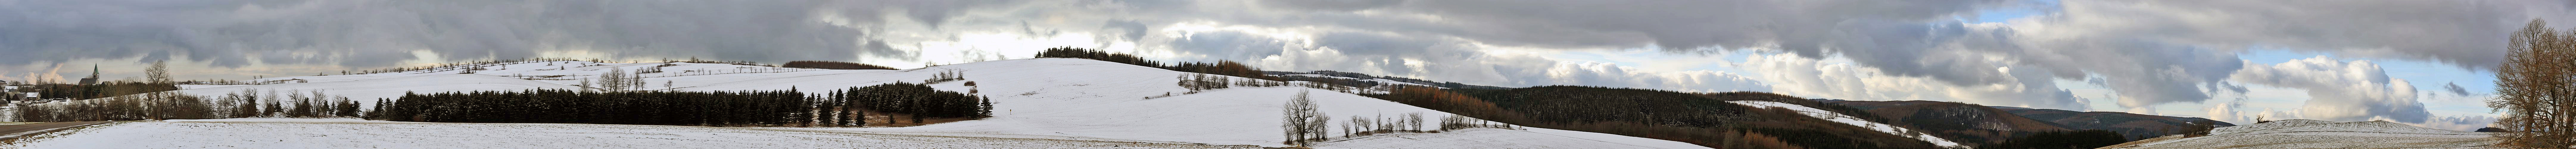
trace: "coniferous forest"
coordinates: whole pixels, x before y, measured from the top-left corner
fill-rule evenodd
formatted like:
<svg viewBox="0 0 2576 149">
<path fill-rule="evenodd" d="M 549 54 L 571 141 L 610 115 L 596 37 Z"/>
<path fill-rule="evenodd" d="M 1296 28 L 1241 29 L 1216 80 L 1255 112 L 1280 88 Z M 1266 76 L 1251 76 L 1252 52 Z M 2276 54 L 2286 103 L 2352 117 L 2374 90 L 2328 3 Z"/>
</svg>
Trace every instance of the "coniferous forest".
<svg viewBox="0 0 2576 149">
<path fill-rule="evenodd" d="M 1098 60 L 1185 72 L 1204 73 L 1276 81 L 1286 81 L 1279 77 L 1264 75 L 1263 71 L 1240 63 L 1229 61 L 1221 61 L 1213 63 L 1197 62 L 1182 62 L 1171 64 L 1165 64 L 1160 61 L 1154 61 L 1128 54 L 1103 51 L 1094 49 L 1067 47 L 1047 48 L 1034 57 L 1041 58 L 1078 58 Z"/>
<path fill-rule="evenodd" d="M 394 121 L 496 123 L 558 123 L 785 127 L 842 127 L 891 124 L 906 121 L 917 124 L 925 119 L 990 117 L 988 100 L 965 93 L 935 90 L 923 84 L 895 83 L 835 90 L 822 94 L 811 94 L 794 90 L 685 92 L 673 91 L 646 91 L 612 92 L 563 90 L 544 90 L 460 92 L 409 94 L 377 106 L 370 118 Z M 872 116 L 879 120 L 868 120 Z"/>
<path fill-rule="evenodd" d="M 1481 119 L 1532 127 L 1605 133 L 1676 141 L 1719 148 L 1932 148 L 1931 144 L 1905 137 L 1872 131 L 1809 117 L 1763 115 L 1797 115 L 1795 111 L 1777 108 L 1758 108 L 1722 103 L 1727 101 L 1750 100 L 1781 102 L 1847 113 L 1867 113 L 1846 107 L 1817 103 L 1793 96 L 1754 92 L 1692 93 L 1639 89 L 1576 86 L 1541 86 L 1501 90 L 1467 89 L 1441 89 L 1426 87 L 1403 87 L 1387 94 L 1370 96 L 1397 102 Z"/>
</svg>

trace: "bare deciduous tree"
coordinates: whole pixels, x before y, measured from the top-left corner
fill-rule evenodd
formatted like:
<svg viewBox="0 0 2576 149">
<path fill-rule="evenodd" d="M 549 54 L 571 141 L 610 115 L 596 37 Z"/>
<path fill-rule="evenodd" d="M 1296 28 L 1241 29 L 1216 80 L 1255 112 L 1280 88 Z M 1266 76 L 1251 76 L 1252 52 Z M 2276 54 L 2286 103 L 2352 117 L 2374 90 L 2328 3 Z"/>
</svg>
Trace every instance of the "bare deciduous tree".
<svg viewBox="0 0 2576 149">
<path fill-rule="evenodd" d="M 1323 138 L 1328 136 L 1329 127 L 1324 125 L 1330 120 L 1322 113 L 1317 111 L 1316 105 L 1308 98 L 1306 91 L 1301 90 L 1301 92 L 1286 103 L 1283 107 L 1283 134 L 1287 136 L 1286 144 L 1291 145 L 1304 146 L 1306 141 Z"/>
<path fill-rule="evenodd" d="M 2524 28 L 2514 33 L 2510 39 L 2507 48 L 2508 54 L 2503 64 L 2496 68 L 2496 94 L 2487 104 L 2496 111 L 2504 114 L 2494 125 L 2514 133 L 2498 136 L 2504 139 L 2504 146 L 2547 148 L 2565 148 L 2576 144 L 2576 110 L 2576 92 L 2576 74 L 2576 32 L 2564 33 L 2546 28 L 2545 21 L 2534 19 Z"/>
<path fill-rule="evenodd" d="M 168 73 L 166 61 L 154 61 L 145 71 L 147 78 L 146 83 L 172 83 L 173 81 L 172 77 Z"/>
</svg>

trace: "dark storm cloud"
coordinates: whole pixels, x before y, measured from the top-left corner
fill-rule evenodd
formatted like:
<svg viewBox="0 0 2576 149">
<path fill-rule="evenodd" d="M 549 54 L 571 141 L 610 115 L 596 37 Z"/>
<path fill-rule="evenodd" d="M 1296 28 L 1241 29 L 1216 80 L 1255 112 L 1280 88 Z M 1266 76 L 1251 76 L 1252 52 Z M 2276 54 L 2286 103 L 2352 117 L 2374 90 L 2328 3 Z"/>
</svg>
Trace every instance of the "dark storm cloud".
<svg viewBox="0 0 2576 149">
<path fill-rule="evenodd" d="M 1125 41 L 1137 41 L 1147 35 L 1150 30 L 1148 26 L 1132 20 L 1108 20 L 1107 22 L 1103 23 L 1104 29 L 1119 31 L 1116 37 Z"/>
<path fill-rule="evenodd" d="M 1188 51 L 1199 54 L 1208 54 L 1209 57 L 1200 57 L 1208 60 L 1227 59 L 1233 60 L 1250 59 L 1256 59 L 1260 57 L 1279 54 L 1284 51 L 1283 47 L 1285 43 L 1279 39 L 1270 38 L 1239 32 L 1208 32 L 1187 35 L 1183 37 L 1176 38 L 1169 42 L 1169 46 L 1175 50 Z"/>
<path fill-rule="evenodd" d="M 1288 70 L 1341 70 L 1505 86 L 1576 84 L 1721 90 L 1835 86 L 1752 82 L 1727 73 L 1680 74 L 1637 70 L 1607 63 L 1586 63 L 1486 51 L 1483 46 L 1532 49 L 1621 49 L 1654 48 L 1678 54 L 1706 54 L 1746 48 L 1777 55 L 1779 68 L 1926 79 L 1894 81 L 1938 83 L 1930 87 L 2003 86 L 2019 88 L 1949 92 L 1996 95 L 1979 101 L 2022 100 L 2031 105 L 2083 106 L 2083 101 L 2052 81 L 2079 80 L 2113 90 L 2122 107 L 2205 101 L 2213 92 L 2246 90 L 2225 81 L 2249 66 L 2238 55 L 2251 49 L 2285 49 L 2357 57 L 2438 61 L 2475 69 L 2496 65 L 2503 33 L 2530 19 L 2572 20 L 2568 1 L 2334 1 L 2124 0 L 2043 2 L 2000 0 L 1863 1 L 1859 0 L 1611 0 L 1589 1 L 1535 0 L 1295 0 L 1255 1 L 1126 0 L 1104 1 L 537 1 L 141 1 L 0 1 L 0 53 L 0 63 L 27 64 L 77 59 L 182 57 L 222 66 L 243 66 L 255 62 L 377 67 L 415 58 L 408 50 L 430 50 L 452 59 L 523 57 L 556 50 L 587 50 L 622 57 L 688 57 L 760 61 L 882 59 L 912 60 L 929 54 L 894 47 L 925 47 L 922 43 L 959 40 L 958 34 L 976 33 L 1044 35 L 1090 34 L 1104 47 L 1130 41 L 1140 53 L 1173 54 L 1172 61 L 1261 60 L 1264 67 Z M 2003 23 L 1971 23 L 1953 18 L 1973 18 L 1984 10 L 2050 7 L 2035 15 Z M 1255 28 L 1262 31 L 1170 31 L 1176 24 Z M 1878 89 L 1887 92 L 1944 92 L 1912 89 Z M 1673 85 L 1678 82 L 1733 85 Z"/>
<path fill-rule="evenodd" d="M 1349 54 L 1386 55 L 1394 56 L 1399 55 L 1406 55 L 1427 54 L 1415 51 L 1430 49 L 1436 44 L 1450 44 L 1430 39 L 1413 38 L 1375 34 L 1347 32 L 1334 32 L 1332 33 L 1325 33 L 1316 39 L 1318 46 L 1333 47 Z"/>
<path fill-rule="evenodd" d="M 1405 1 L 1402 0 L 1263 0 L 1264 4 L 1269 4 L 1269 6 L 1298 9 L 1331 10 L 1346 11 L 1372 9 L 1391 6 Z"/>
<path fill-rule="evenodd" d="M 2465 89 L 2455 83 L 2447 83 L 2442 87 L 2444 92 L 2445 93 L 2449 93 L 2455 96 L 2469 96 L 2470 93 Z"/>
<path fill-rule="evenodd" d="M 2562 1 L 2371 1 L 2322 4 L 2304 1 L 2066 1 L 2053 12 L 2004 24 L 1965 23 L 1951 18 L 1974 15 L 1981 10 L 2032 4 L 2018 1 L 1778 1 L 1754 0 L 1694 1 L 1475 1 L 1413 0 L 1382 7 L 1367 5 L 1370 11 L 1425 14 L 1436 18 L 1415 18 L 1402 15 L 1330 15 L 1352 9 L 1307 9 L 1323 15 L 1285 17 L 1362 30 L 1389 30 L 1424 37 L 1454 37 L 1494 45 L 1552 47 L 1628 47 L 1650 45 L 1680 51 L 1694 51 L 1763 48 L 1813 58 L 1842 57 L 1891 75 L 1933 78 L 1956 85 L 2012 84 L 2053 79 L 2106 78 L 2105 85 L 2119 92 L 2124 107 L 2209 100 L 2207 88 L 2243 66 L 2236 55 L 2251 48 L 2321 51 L 2343 55 L 2440 61 L 2473 68 L 2493 66 L 2502 34 L 2516 23 L 2534 18 L 2567 18 L 2569 3 Z M 2042 79 L 2009 79 L 1993 67 L 2030 66 L 2049 71 Z M 1286 10 L 1320 4 L 1282 2 Z"/>
<path fill-rule="evenodd" d="M 536 55 L 544 50 L 594 50 L 614 56 L 645 57 L 677 57 L 704 56 L 711 59 L 772 61 L 795 60 L 842 60 L 859 58 L 863 54 L 882 58 L 909 59 L 918 54 L 893 49 L 872 38 L 866 27 L 841 27 L 815 19 L 816 14 L 836 13 L 860 24 L 878 21 L 886 11 L 899 11 L 909 17 L 935 23 L 958 10 L 963 2 L 931 1 L 924 2 L 796 1 L 732 2 L 703 1 L 574 1 L 287 1 L 18 1 L 0 4 L 0 44 L 10 53 L 36 53 L 0 56 L 10 63 L 31 63 L 86 58 L 121 58 L 146 55 L 148 59 L 184 54 L 186 59 L 207 61 L 215 66 L 242 66 L 254 62 L 302 64 L 333 64 L 360 67 L 383 66 L 415 57 L 406 51 L 431 50 L 447 58 L 518 58 Z"/>
</svg>

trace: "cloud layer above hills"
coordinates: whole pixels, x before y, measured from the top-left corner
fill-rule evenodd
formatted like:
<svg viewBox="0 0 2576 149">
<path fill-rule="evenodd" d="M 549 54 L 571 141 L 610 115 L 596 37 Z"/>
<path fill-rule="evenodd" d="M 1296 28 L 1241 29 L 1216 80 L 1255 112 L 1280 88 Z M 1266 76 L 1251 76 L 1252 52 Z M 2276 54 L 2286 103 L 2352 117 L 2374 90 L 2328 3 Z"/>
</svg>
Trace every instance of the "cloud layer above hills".
<svg viewBox="0 0 2576 149">
<path fill-rule="evenodd" d="M 1498 86 L 1585 85 L 1696 91 L 1773 91 L 1814 98 L 1957 101 L 1990 105 L 2083 110 L 2113 110 L 2154 107 L 2215 107 L 2228 114 L 2263 108 L 2300 109 L 2311 118 L 2349 122 L 2378 116 L 2405 122 L 2431 122 L 2418 94 L 2441 93 L 2462 96 L 2477 94 L 2456 84 L 2410 83 L 2404 78 L 2390 78 L 2373 62 L 2412 61 L 2480 71 L 2498 64 L 2505 33 L 2532 19 L 2576 21 L 2576 3 L 2564 1 L 2341 1 L 2337 2 L 2192 0 L 2026 1 L 1986 0 L 1864 1 L 1854 0 L 1614 0 L 1592 1 L 1516 0 L 1288 0 L 908 1 L 518 1 L 264 0 L 246 1 L 0 0 L 0 48 L 0 79 L 59 78 L 58 64 L 178 60 L 196 70 L 243 70 L 249 72 L 198 76 L 217 79 L 415 65 L 432 62 L 539 57 L 575 57 L 642 60 L 677 58 L 754 61 L 832 60 L 897 65 L 1022 58 L 1042 47 L 1067 46 L 1107 49 L 1175 61 L 1235 60 L 1286 71 L 1334 70 Z M 2247 95 L 2246 85 L 2307 90 L 2299 106 L 2212 103 Z M 2270 50 L 2332 55 L 2272 64 L 2252 62 L 2241 54 Z"/>
</svg>

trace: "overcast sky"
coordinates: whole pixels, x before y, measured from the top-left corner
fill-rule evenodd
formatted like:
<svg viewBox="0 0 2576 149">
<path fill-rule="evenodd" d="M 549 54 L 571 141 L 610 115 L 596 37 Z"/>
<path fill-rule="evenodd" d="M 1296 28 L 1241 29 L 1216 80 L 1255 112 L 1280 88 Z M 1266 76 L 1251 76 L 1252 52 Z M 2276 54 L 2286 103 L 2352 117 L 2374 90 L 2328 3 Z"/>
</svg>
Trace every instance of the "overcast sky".
<svg viewBox="0 0 2576 149">
<path fill-rule="evenodd" d="M 2452 130 L 2482 128 L 2494 118 L 2480 103 L 2492 89 L 2492 67 L 2499 63 L 2506 34 L 2533 19 L 2576 21 L 2576 3 L 2557 0 L 2454 1 L 2450 0 L 2323 1 L 2171 0 L 2031 1 L 1997 0 L 1366 0 L 790 1 L 555 0 L 551 1 L 280 0 L 238 1 L 78 0 L 0 0 L 0 81 L 52 80 L 85 76 L 86 65 L 102 65 L 109 79 L 135 77 L 142 62 L 171 60 L 180 79 L 248 79 L 254 76 L 287 76 L 474 60 L 555 57 L 647 60 L 698 58 L 711 60 L 777 62 L 800 60 L 850 61 L 901 67 L 1026 58 L 1043 47 L 1070 46 L 1134 53 L 1167 61 L 1239 61 L 1278 71 L 1333 70 L 1498 86 L 1583 85 L 1691 91 L 1767 91 L 1812 98 L 1953 101 L 1988 105 L 2204 117 L 2243 124 L 2256 115 L 2336 121 L 2386 120 Z"/>
</svg>

